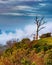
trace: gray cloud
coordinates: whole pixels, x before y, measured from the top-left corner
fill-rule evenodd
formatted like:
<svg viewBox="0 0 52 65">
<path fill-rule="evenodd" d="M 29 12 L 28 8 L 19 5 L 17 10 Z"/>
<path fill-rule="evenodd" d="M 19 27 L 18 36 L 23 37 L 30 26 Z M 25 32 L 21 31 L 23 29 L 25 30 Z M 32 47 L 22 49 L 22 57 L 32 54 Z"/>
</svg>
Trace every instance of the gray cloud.
<svg viewBox="0 0 52 65">
<path fill-rule="evenodd" d="M 19 1 L 17 2 L 24 1 L 34 1 L 38 2 L 39 1 L 44 1 L 42 0 L 0 0 L 0 3 L 4 3 L 3 4 L 12 2 Z"/>
</svg>

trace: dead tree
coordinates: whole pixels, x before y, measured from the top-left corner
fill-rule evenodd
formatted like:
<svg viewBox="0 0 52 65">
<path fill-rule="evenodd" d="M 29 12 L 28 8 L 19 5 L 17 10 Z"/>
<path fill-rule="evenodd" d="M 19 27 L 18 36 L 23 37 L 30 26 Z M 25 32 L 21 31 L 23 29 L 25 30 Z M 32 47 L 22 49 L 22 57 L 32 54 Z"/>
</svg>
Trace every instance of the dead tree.
<svg viewBox="0 0 52 65">
<path fill-rule="evenodd" d="M 41 30 L 45 28 L 45 26 L 42 26 L 47 22 L 44 21 L 44 17 L 40 18 L 37 16 L 35 18 L 35 22 L 34 22 L 36 25 L 36 40 L 38 40 L 39 32 Z"/>
</svg>

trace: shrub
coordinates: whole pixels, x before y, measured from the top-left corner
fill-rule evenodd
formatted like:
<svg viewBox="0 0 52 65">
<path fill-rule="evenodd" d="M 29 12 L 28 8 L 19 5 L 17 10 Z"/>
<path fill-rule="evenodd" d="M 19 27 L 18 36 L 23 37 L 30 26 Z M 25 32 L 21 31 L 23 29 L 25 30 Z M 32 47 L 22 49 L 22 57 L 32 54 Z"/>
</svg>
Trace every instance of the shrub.
<svg viewBox="0 0 52 65">
<path fill-rule="evenodd" d="M 45 33 L 47 34 L 43 34 L 39 37 L 42 38 L 51 37 L 51 33 Z"/>
<path fill-rule="evenodd" d="M 45 56 L 44 59 L 45 65 L 52 65 L 52 50 L 48 50 L 50 51 L 47 51 Z"/>
</svg>

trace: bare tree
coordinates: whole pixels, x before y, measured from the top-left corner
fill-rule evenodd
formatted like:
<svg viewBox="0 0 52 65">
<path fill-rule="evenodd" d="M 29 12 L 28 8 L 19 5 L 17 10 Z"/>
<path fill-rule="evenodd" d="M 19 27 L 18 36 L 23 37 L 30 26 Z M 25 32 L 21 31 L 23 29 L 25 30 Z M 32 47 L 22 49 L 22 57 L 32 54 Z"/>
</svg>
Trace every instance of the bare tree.
<svg viewBox="0 0 52 65">
<path fill-rule="evenodd" d="M 44 21 L 44 17 L 39 18 L 37 15 L 35 18 L 35 22 L 34 22 L 36 25 L 36 40 L 38 40 L 39 32 L 41 30 L 45 28 L 45 26 L 42 26 L 47 22 Z"/>
</svg>

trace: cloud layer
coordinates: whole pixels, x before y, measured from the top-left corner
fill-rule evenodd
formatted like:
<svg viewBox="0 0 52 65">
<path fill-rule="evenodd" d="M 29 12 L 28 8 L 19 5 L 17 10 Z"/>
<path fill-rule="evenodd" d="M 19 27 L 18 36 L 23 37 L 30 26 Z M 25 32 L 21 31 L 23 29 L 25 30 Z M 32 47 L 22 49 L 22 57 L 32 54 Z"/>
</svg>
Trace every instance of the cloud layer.
<svg viewBox="0 0 52 65">
<path fill-rule="evenodd" d="M 51 14 L 52 16 L 52 7 L 51 9 L 52 5 L 51 1 L 45 0 L 0 0 L 0 16 L 1 14 L 4 15 L 11 15 L 16 16 L 14 15 L 19 16 L 34 16 L 38 14 L 39 15 L 43 15 L 47 17 L 52 17 Z"/>
<path fill-rule="evenodd" d="M 1 34 L 0 35 L 0 44 L 7 44 L 5 43 L 9 40 L 16 39 L 22 40 L 20 39 L 26 38 L 30 38 L 32 41 L 33 37 L 33 36 L 31 35 L 36 34 L 36 25 L 26 25 L 23 30 L 21 29 L 16 29 L 15 33 L 10 32 L 9 34 L 8 32 L 8 34 L 4 32 Z M 39 33 L 39 35 L 49 32 L 52 32 L 52 22 L 45 24 L 45 27 L 46 25 L 45 29 L 41 30 Z"/>
<path fill-rule="evenodd" d="M 6 42 L 7 41 L 11 39 L 16 38 L 17 40 L 17 38 L 21 39 L 25 37 L 31 38 L 32 39 L 31 35 L 33 34 L 31 33 L 36 33 L 35 30 L 36 30 L 36 26 L 35 25 L 31 25 L 31 24 L 33 21 L 36 15 L 43 16 L 41 15 L 45 16 L 48 22 L 45 26 L 47 27 L 43 30 L 38 33 L 42 34 L 48 32 L 52 32 L 52 7 L 51 9 L 52 5 L 52 1 L 50 0 L 51 1 L 45 0 L 0 0 L 0 30 L 1 28 L 4 32 L 3 31 L 1 35 L 0 33 L 0 44 L 5 44 Z M 15 33 L 12 33 L 12 31 L 7 34 L 5 31 L 7 30 L 10 31 L 11 30 L 15 30 Z M 23 26 L 24 28 L 22 31 Z M 51 23 L 50 21 L 51 18 Z M 20 29 L 15 29 L 18 28 Z"/>
<path fill-rule="evenodd" d="M 44 1 L 42 0 L 0 0 L 0 3 L 4 3 L 3 4 L 12 2 L 19 1 L 17 2 L 22 1 L 34 1 L 38 2 L 39 1 Z"/>
</svg>

